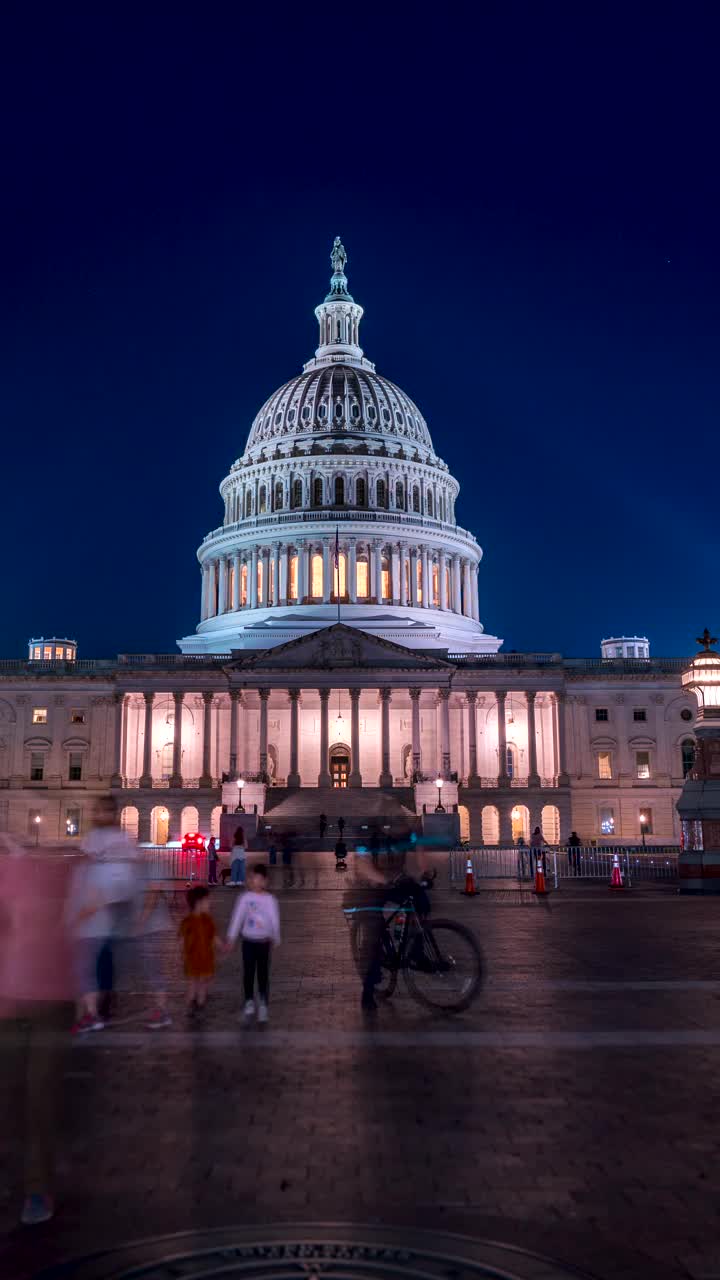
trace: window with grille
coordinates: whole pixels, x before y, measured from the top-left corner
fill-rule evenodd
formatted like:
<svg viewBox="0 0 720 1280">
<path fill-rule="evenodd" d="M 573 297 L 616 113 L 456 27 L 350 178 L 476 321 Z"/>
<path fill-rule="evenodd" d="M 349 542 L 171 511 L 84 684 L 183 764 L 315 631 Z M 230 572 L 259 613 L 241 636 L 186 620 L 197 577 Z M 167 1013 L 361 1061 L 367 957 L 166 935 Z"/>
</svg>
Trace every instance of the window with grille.
<svg viewBox="0 0 720 1280">
<path fill-rule="evenodd" d="M 607 722 L 609 719 L 609 713 L 607 708 L 595 708 L 595 722 Z"/>
<path fill-rule="evenodd" d="M 681 745 L 682 769 L 683 777 L 687 777 L 694 767 L 696 746 L 693 739 L 685 739 Z"/>
<path fill-rule="evenodd" d="M 80 781 L 82 778 L 82 753 L 70 753 L 69 758 L 69 762 L 68 777 L 69 781 Z"/>
<path fill-rule="evenodd" d="M 41 708 L 37 707 L 33 709 L 32 722 L 35 725 L 47 724 L 48 720 L 48 715 L 47 708 Z"/>
<path fill-rule="evenodd" d="M 365 478 L 359 478 L 356 483 L 356 505 L 364 508 L 367 504 L 367 490 Z"/>
<path fill-rule="evenodd" d="M 612 756 L 610 751 L 603 751 L 598 753 L 597 759 L 598 767 L 598 777 L 604 780 L 608 780 L 612 778 Z"/>
<path fill-rule="evenodd" d="M 345 483 L 343 477 L 336 477 L 334 484 L 334 501 L 336 506 L 345 504 Z"/>
<path fill-rule="evenodd" d="M 385 508 L 387 504 L 386 488 L 384 480 L 378 480 L 376 490 L 376 505 L 380 508 Z"/>
<path fill-rule="evenodd" d="M 402 483 L 398 482 L 396 485 L 396 505 L 397 509 L 402 510 L 404 509 L 404 495 Z"/>
<path fill-rule="evenodd" d="M 650 779 L 650 755 L 649 751 L 643 750 L 635 752 L 636 766 L 636 775 L 638 779 Z"/>
<path fill-rule="evenodd" d="M 75 807 L 66 809 L 65 820 L 65 832 L 66 836 L 71 838 L 79 836 L 80 832 L 80 809 Z"/>
<path fill-rule="evenodd" d="M 298 479 L 293 484 L 293 488 L 292 492 L 293 496 L 293 501 L 292 503 L 293 507 L 298 508 L 302 506 L 302 481 Z"/>
<path fill-rule="evenodd" d="M 313 505 L 318 506 L 322 506 L 323 502 L 323 483 L 322 478 L 317 477 L 313 482 Z"/>
<path fill-rule="evenodd" d="M 634 708 L 633 713 L 633 720 L 636 722 L 645 722 L 647 718 L 646 708 Z"/>
<path fill-rule="evenodd" d="M 41 752 L 33 752 L 30 758 L 30 781 L 42 781 L 44 776 L 44 754 Z"/>
<path fill-rule="evenodd" d="M 615 835 L 615 824 L 614 809 L 611 807 L 602 807 L 599 812 L 599 821 L 600 833 L 604 835 Z"/>
<path fill-rule="evenodd" d="M 413 506 L 413 512 L 418 513 L 420 512 L 420 495 L 418 487 L 414 487 L 413 490 L 412 502 Z"/>
</svg>

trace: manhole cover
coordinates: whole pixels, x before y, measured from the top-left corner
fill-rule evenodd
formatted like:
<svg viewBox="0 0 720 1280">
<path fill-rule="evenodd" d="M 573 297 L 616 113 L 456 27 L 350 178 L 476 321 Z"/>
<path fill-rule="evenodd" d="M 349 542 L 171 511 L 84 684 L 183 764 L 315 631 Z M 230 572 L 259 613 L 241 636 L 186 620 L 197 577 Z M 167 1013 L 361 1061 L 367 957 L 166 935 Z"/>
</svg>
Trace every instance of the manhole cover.
<svg viewBox="0 0 720 1280">
<path fill-rule="evenodd" d="M 581 1273 L 546 1258 L 497 1243 L 454 1234 L 351 1225 L 313 1224 L 309 1225 L 233 1229 L 229 1228 L 159 1237 L 57 1265 L 38 1274 L 36 1280 L 140 1280 L 202 1280 L 207 1277 L 244 1280 L 422 1280 L 557 1280 L 580 1279 Z"/>
</svg>

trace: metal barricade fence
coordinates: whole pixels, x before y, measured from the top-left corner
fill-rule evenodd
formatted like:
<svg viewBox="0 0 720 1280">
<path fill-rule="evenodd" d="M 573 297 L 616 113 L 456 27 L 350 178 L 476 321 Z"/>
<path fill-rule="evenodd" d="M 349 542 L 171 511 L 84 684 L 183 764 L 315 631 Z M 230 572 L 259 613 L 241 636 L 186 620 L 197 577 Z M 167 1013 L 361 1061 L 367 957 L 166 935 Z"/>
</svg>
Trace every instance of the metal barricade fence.
<svg viewBox="0 0 720 1280">
<path fill-rule="evenodd" d="M 678 848 L 674 846 L 641 850 L 621 846 L 611 847 L 588 846 L 573 849 L 544 847 L 542 851 L 546 878 L 557 887 L 561 881 L 590 880 L 604 880 L 610 882 L 615 854 L 617 854 L 623 879 L 628 886 L 634 882 L 671 881 L 678 878 Z M 451 883 L 465 880 L 468 859 L 471 863 L 475 879 L 501 879 L 530 880 L 535 874 L 535 851 L 526 846 L 518 848 L 483 847 L 450 850 L 449 875 Z"/>
<path fill-rule="evenodd" d="M 178 848 L 168 848 L 164 846 L 141 846 L 140 852 L 145 873 L 149 879 L 175 879 L 192 882 L 207 883 L 208 875 L 207 854 L 184 852 Z"/>
</svg>

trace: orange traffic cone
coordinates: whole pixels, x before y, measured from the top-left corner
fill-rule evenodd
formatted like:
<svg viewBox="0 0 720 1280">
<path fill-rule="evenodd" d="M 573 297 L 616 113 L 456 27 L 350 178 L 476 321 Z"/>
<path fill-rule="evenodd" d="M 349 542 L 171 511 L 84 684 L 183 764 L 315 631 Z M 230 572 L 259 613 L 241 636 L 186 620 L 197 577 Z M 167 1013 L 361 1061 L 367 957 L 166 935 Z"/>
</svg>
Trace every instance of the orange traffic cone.
<svg viewBox="0 0 720 1280">
<path fill-rule="evenodd" d="M 534 892 L 541 897 L 547 895 L 547 891 L 542 854 L 537 856 Z"/>
<path fill-rule="evenodd" d="M 472 858 L 468 857 L 466 865 L 466 876 L 464 893 L 468 896 L 474 896 L 476 892 L 475 888 L 472 862 Z"/>
<path fill-rule="evenodd" d="M 624 889 L 619 858 L 617 851 L 614 855 L 613 860 L 611 879 L 609 887 L 613 890 L 620 890 Z"/>
</svg>

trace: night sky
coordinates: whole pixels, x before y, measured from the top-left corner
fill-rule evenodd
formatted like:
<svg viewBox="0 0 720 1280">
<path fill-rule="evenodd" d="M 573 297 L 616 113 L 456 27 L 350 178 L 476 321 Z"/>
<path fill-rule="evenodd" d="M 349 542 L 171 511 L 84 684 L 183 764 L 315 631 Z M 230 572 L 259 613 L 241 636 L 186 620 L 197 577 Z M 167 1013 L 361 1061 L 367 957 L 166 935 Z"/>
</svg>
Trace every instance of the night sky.
<svg viewBox="0 0 720 1280">
<path fill-rule="evenodd" d="M 0 22 L 2 340 L 0 347 L 2 451 L 0 655 L 23 656 L 29 635 L 70 634 L 84 657 L 168 651 L 199 621 L 200 582 L 195 548 L 223 518 L 218 489 L 266 396 L 300 369 L 318 344 L 313 309 L 328 290 L 331 239 L 340 233 L 347 248 L 349 289 L 365 309 L 360 339 L 369 358 L 416 401 L 428 422 L 436 450 L 462 483 L 456 517 L 483 545 L 481 620 L 511 648 L 597 655 L 603 635 L 647 633 L 655 655 L 688 653 L 703 626 L 720 627 L 718 489 L 719 208 L 717 56 L 719 23 L 717 4 L 520 4 L 295 6 L 149 3 L 7 7 Z"/>
</svg>

